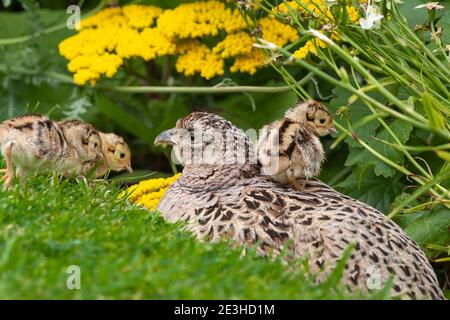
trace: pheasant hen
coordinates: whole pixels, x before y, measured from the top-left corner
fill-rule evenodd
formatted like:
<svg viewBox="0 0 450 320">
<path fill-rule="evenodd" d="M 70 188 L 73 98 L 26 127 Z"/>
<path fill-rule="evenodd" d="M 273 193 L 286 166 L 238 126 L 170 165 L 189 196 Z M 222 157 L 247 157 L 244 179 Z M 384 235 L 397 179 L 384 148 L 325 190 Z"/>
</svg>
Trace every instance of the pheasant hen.
<svg viewBox="0 0 450 320">
<path fill-rule="evenodd" d="M 241 246 L 256 246 L 261 255 L 277 255 L 282 250 L 287 250 L 286 258 L 307 257 L 310 271 L 319 274 L 316 281 L 323 281 L 331 272 L 347 247 L 352 243 L 354 248 L 347 262 L 342 281 L 351 290 L 369 291 L 374 280 L 384 287 L 391 275 L 393 279 L 392 296 L 414 299 L 443 299 L 436 276 L 425 255 L 414 241 L 395 224 L 374 208 L 342 194 L 313 178 L 307 182 L 304 190 L 300 192 L 262 176 L 256 163 L 252 145 L 246 135 L 232 124 L 219 116 L 202 112 L 195 112 L 177 121 L 176 128 L 161 133 L 154 143 L 173 145 L 175 154 L 184 166 L 182 176 L 169 188 L 157 208 L 169 222 L 186 221 L 186 227 L 200 239 L 206 241 L 217 241 L 221 239 L 231 239 Z"/>
</svg>

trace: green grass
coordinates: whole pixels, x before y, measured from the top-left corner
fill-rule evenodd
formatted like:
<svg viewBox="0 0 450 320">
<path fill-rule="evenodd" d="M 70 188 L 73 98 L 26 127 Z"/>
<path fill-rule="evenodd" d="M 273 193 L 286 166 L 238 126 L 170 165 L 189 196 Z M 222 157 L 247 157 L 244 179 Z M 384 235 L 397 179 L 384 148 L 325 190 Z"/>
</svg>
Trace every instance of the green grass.
<svg viewBox="0 0 450 320">
<path fill-rule="evenodd" d="M 35 177 L 22 186 L 16 184 L 12 190 L 0 192 L 0 299 L 9 299 L 178 299 L 332 299 L 357 298 L 363 296 L 348 296 L 343 288 L 338 286 L 340 269 L 325 283 L 316 286 L 303 273 L 300 263 L 287 266 L 281 262 L 258 257 L 252 251 L 241 257 L 241 250 L 231 249 L 229 243 L 207 244 L 197 241 L 178 224 L 168 224 L 158 215 L 130 205 L 118 199 L 119 187 L 105 182 L 88 185 L 81 182 L 54 179 L 49 177 Z M 78 265 L 81 269 L 81 290 L 66 289 L 67 268 L 71 265 Z"/>
</svg>

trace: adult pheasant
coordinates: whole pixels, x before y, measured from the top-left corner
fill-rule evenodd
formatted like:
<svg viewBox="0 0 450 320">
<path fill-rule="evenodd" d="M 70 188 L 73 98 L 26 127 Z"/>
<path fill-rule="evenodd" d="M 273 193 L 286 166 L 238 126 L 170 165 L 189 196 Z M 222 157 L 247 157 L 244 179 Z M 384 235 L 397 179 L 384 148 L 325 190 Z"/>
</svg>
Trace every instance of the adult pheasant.
<svg viewBox="0 0 450 320">
<path fill-rule="evenodd" d="M 352 290 L 367 290 L 374 278 L 383 286 L 392 274 L 393 278 L 392 296 L 416 299 L 442 299 L 443 295 L 433 270 L 424 254 L 415 242 L 410 238 L 393 222 L 387 219 L 382 213 L 371 207 L 336 191 L 316 179 L 309 180 L 303 192 L 299 192 L 261 176 L 255 158 L 252 144 L 244 133 L 222 117 L 204 112 L 194 112 L 178 121 L 175 128 L 162 133 L 154 142 L 172 144 L 177 157 L 184 166 L 182 177 L 171 186 L 159 204 L 158 209 L 166 220 L 173 222 L 182 220 L 187 222 L 187 227 L 200 239 L 207 241 L 217 241 L 224 238 L 231 239 L 243 246 L 256 246 L 259 253 L 263 255 L 277 254 L 285 248 L 288 252 L 287 258 L 307 256 L 311 272 L 324 271 L 319 274 L 318 281 L 326 279 L 347 247 L 353 243 L 354 248 L 347 262 L 342 281 Z"/>
</svg>

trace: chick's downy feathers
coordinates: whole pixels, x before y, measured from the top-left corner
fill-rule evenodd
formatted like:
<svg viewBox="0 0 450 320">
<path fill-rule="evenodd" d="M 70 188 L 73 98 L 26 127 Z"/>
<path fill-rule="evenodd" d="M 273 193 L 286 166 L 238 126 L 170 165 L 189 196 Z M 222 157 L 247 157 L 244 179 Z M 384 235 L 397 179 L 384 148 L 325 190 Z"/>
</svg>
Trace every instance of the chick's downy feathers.
<svg viewBox="0 0 450 320">
<path fill-rule="evenodd" d="M 297 105 L 297 106 L 287 110 L 283 118 L 263 127 L 256 145 L 258 160 L 261 165 L 261 173 L 269 176 L 276 181 L 284 184 L 288 183 L 296 190 L 301 191 L 304 186 L 305 180 L 317 176 L 319 173 L 321 165 L 325 158 L 325 154 L 321 143 L 319 137 L 335 131 L 332 118 L 325 107 L 317 101 L 312 100 L 308 100 Z"/>
<path fill-rule="evenodd" d="M 60 174 L 67 175 L 78 171 L 82 164 L 100 158 L 101 143 L 99 135 L 91 125 L 77 121 L 67 121 L 59 122 L 51 121 L 48 117 L 37 114 L 30 114 L 3 121 L 0 125 L 0 141 L 1 149 L 6 161 L 7 169 L 4 178 L 8 187 L 12 187 L 12 180 L 15 174 L 22 179 L 32 174 L 47 172 L 56 172 Z M 17 166 L 14 174 L 13 165 Z"/>
</svg>

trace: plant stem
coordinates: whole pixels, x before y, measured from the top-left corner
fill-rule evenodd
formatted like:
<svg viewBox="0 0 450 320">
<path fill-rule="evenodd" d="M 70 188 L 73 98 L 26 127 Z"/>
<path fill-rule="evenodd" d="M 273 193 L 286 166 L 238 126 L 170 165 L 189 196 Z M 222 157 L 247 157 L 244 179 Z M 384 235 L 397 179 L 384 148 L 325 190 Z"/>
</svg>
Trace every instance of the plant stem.
<svg viewBox="0 0 450 320">
<path fill-rule="evenodd" d="M 450 132 L 433 128 L 428 125 L 428 120 L 422 121 L 417 120 L 409 117 L 397 111 L 390 108 L 379 102 L 375 99 L 360 91 L 349 84 L 334 78 L 321 70 L 302 60 L 297 60 L 296 63 L 310 71 L 315 73 L 316 75 L 333 84 L 334 85 L 341 87 L 353 93 L 359 97 L 367 102 L 399 119 L 403 120 L 412 124 L 417 127 L 421 128 L 425 130 L 430 130 L 443 137 L 450 140 Z M 378 84 L 380 88 L 383 85 Z"/>
<path fill-rule="evenodd" d="M 426 183 L 420 178 L 414 174 L 404 167 L 397 164 L 381 154 L 366 143 L 360 139 L 356 138 L 355 140 L 363 147 L 372 154 L 376 157 L 384 162 L 402 173 L 407 176 L 411 176 L 413 180 L 414 180 L 421 185 L 423 185 Z M 353 137 L 353 135 L 346 129 L 335 120 L 334 123 L 338 129 L 342 131 L 348 135 Z M 439 198 L 442 196 L 434 190 L 430 188 L 430 193 Z"/>
<path fill-rule="evenodd" d="M 433 186 L 450 176 L 450 170 L 447 170 L 447 171 L 440 175 L 435 177 L 434 179 L 424 184 L 419 188 L 410 196 L 404 200 L 399 204 L 389 213 L 387 217 L 391 219 L 397 214 L 399 213 L 401 209 L 407 205 L 412 201 L 416 199 L 425 192 L 429 190 L 431 191 Z"/>
<path fill-rule="evenodd" d="M 95 88 L 117 92 L 136 93 L 175 93 L 198 94 L 213 94 L 236 93 L 246 92 L 251 93 L 276 93 L 287 92 L 291 90 L 291 86 L 223 86 L 201 87 L 175 86 L 118 86 L 102 84 L 97 84 Z M 4 65 L 0 65 L 0 72 L 8 73 L 9 72 L 20 74 L 39 76 L 48 77 L 59 81 L 60 82 L 75 85 L 73 79 L 67 75 L 52 71 L 29 70 L 24 68 L 16 67 L 11 67 Z M 309 72 L 306 76 L 296 83 L 296 85 L 301 86 L 310 81 L 313 76 L 313 72 Z"/>
</svg>

